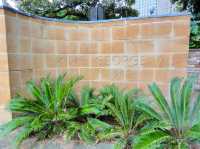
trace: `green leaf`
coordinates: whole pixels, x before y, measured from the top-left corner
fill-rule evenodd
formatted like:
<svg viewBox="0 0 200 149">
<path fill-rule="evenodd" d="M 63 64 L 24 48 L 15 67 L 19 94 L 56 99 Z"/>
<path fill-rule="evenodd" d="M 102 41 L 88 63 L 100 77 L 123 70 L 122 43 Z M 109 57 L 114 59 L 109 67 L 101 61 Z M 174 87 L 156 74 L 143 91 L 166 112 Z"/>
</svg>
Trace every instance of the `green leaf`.
<svg viewBox="0 0 200 149">
<path fill-rule="evenodd" d="M 189 103 L 192 93 L 193 86 L 195 79 L 194 77 L 190 77 L 185 80 L 181 90 L 181 107 L 182 119 L 182 123 L 184 123 L 184 121 L 188 118 L 189 114 Z"/>
<path fill-rule="evenodd" d="M 89 126 L 90 125 L 86 124 L 82 126 L 80 131 L 79 136 L 81 139 L 82 140 L 87 143 L 89 144 L 93 144 L 95 141 L 95 133 L 94 135 L 95 130 L 93 130 L 90 128 L 89 127 Z"/>
<path fill-rule="evenodd" d="M 158 120 L 161 120 L 162 118 L 163 117 L 150 106 L 149 107 L 149 103 L 145 103 L 145 102 L 137 100 L 139 101 L 135 102 L 135 106 L 137 109 L 142 111 L 143 112 L 144 112 L 150 116 Z"/>
<path fill-rule="evenodd" d="M 155 132 L 145 133 L 147 134 L 137 136 L 134 143 L 136 143 L 133 146 L 134 149 L 149 149 L 151 147 L 157 145 L 155 146 L 159 145 L 164 142 L 168 140 L 170 137 L 169 135 L 161 131 L 153 131 Z"/>
<path fill-rule="evenodd" d="M 127 141 L 124 139 L 121 139 L 117 140 L 117 141 L 114 146 L 114 149 L 125 149 L 126 145 L 127 145 Z"/>
<path fill-rule="evenodd" d="M 97 138 L 100 140 L 104 140 L 103 141 L 112 139 L 117 137 L 121 137 L 123 134 L 121 130 L 114 128 L 110 128 L 108 129 L 103 130 L 105 131 L 101 131 L 97 134 Z"/>
<path fill-rule="evenodd" d="M 27 127 L 24 128 L 18 132 L 14 141 L 16 146 L 18 147 L 22 142 L 24 140 L 28 138 L 33 131 L 31 128 Z"/>
<path fill-rule="evenodd" d="M 162 111 L 165 113 L 168 118 L 168 119 L 172 121 L 173 118 L 172 117 L 171 110 L 168 103 L 167 102 L 159 87 L 154 83 L 153 84 L 149 86 L 149 88 L 154 97 L 154 98 L 157 102 Z"/>
<path fill-rule="evenodd" d="M 27 89 L 32 96 L 35 97 L 36 100 L 39 100 L 43 102 L 42 98 L 40 97 L 42 97 L 41 94 L 39 86 L 38 88 L 37 86 L 35 82 L 36 81 L 30 80 L 32 81 L 28 81 L 26 84 Z"/>
<path fill-rule="evenodd" d="M 93 93 L 94 89 L 88 86 L 84 86 L 81 90 L 81 106 L 89 104 L 91 99 L 92 99 L 93 95 Z"/>
<path fill-rule="evenodd" d="M 25 116 L 23 117 L 18 117 L 5 124 L 0 127 L 0 137 L 2 137 L 9 134 L 9 133 L 18 128 L 26 124 L 31 123 L 31 122 L 33 119 L 33 117 Z"/>
<path fill-rule="evenodd" d="M 187 138 L 192 139 L 190 138 L 194 139 L 198 139 L 199 142 L 200 140 L 200 123 L 195 125 L 191 128 L 191 129 L 186 132 L 186 134 Z"/>
<path fill-rule="evenodd" d="M 136 128 L 140 125 L 145 123 L 143 122 L 150 120 L 151 118 L 145 114 L 140 114 L 142 115 L 138 115 L 140 116 L 138 117 L 134 126 L 134 128 Z"/>
<path fill-rule="evenodd" d="M 79 123 L 73 122 L 69 122 L 67 129 L 64 134 L 64 138 L 68 140 L 70 140 L 77 135 L 80 129 L 81 129 L 81 125 Z"/>
<path fill-rule="evenodd" d="M 78 113 L 78 109 L 74 108 L 71 108 L 69 109 L 65 112 L 59 112 L 56 116 L 55 114 L 55 119 L 58 120 L 66 121 L 69 120 L 76 118 L 79 116 Z"/>
<path fill-rule="evenodd" d="M 170 87 L 170 93 L 172 102 L 170 103 L 172 104 L 171 108 L 173 120 L 174 125 L 179 128 L 181 123 L 181 121 L 179 120 L 181 120 L 180 116 L 181 118 L 180 107 L 181 109 L 180 104 L 180 99 L 181 101 L 180 97 L 181 81 L 181 79 L 177 78 L 175 78 L 171 80 Z"/>
<path fill-rule="evenodd" d="M 192 125 L 195 125 L 200 122 L 200 116 L 199 118 L 200 108 L 200 94 L 199 94 L 195 102 L 194 101 L 194 105 L 191 111 L 191 113 L 189 119 Z"/>
<path fill-rule="evenodd" d="M 109 124 L 105 122 L 101 121 L 97 119 L 92 118 L 88 118 L 88 122 L 94 129 L 103 131 L 103 130 L 112 128 L 113 127 Z"/>
<path fill-rule="evenodd" d="M 84 115 L 93 114 L 97 115 L 101 114 L 102 110 L 101 112 L 101 108 L 100 110 L 96 105 L 84 105 L 86 106 L 82 106 L 80 109 L 80 115 Z"/>
</svg>

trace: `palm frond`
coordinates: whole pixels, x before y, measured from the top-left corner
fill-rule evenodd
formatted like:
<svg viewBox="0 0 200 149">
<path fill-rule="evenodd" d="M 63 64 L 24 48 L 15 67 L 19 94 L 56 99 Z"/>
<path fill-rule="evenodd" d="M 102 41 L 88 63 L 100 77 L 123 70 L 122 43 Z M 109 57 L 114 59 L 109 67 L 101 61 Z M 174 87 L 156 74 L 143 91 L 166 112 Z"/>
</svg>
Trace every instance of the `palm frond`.
<svg viewBox="0 0 200 149">
<path fill-rule="evenodd" d="M 117 141 L 114 145 L 114 149 L 125 149 L 125 148 L 127 144 L 127 140 L 125 139 L 121 139 L 117 140 Z"/>
<path fill-rule="evenodd" d="M 181 79 L 179 78 L 174 78 L 171 80 L 170 87 L 171 102 L 172 100 L 171 105 L 172 103 L 171 108 L 173 121 L 174 125 L 176 125 L 177 128 L 180 128 L 181 120 L 180 122 L 181 118 L 181 113 L 180 108 L 181 110 L 180 104 L 180 100 L 181 100 L 180 96 L 181 84 Z"/>
<path fill-rule="evenodd" d="M 20 130 L 17 134 L 15 138 L 14 143 L 17 147 L 26 139 L 28 138 L 33 131 L 32 128 L 26 127 L 24 128 L 21 129 L 23 130 Z"/>
<path fill-rule="evenodd" d="M 95 130 L 103 131 L 107 129 L 111 129 L 113 126 L 105 122 L 101 121 L 97 119 L 91 118 L 90 119 L 89 117 L 88 122 Z"/>
<path fill-rule="evenodd" d="M 171 138 L 170 137 L 170 136 L 164 132 L 162 131 L 156 131 L 155 129 L 155 131 L 148 133 L 146 133 L 142 135 L 140 135 L 135 138 L 135 142 L 134 142 L 135 144 L 133 146 L 134 149 L 148 149 L 152 147 L 153 146 L 157 146 L 166 141 Z"/>
<path fill-rule="evenodd" d="M 139 100 L 135 102 L 135 107 L 141 111 L 145 112 L 145 113 L 154 118 L 158 120 L 162 120 L 162 116 L 155 110 L 150 105 L 149 107 L 149 103 L 143 101 L 139 101 Z"/>
<path fill-rule="evenodd" d="M 104 140 L 103 141 L 112 139 L 117 138 L 122 136 L 123 134 L 122 130 L 121 130 L 117 128 L 111 128 L 107 129 L 103 130 L 105 131 L 101 131 L 97 134 L 97 138 L 100 140 Z"/>
<path fill-rule="evenodd" d="M 94 143 L 96 139 L 94 138 L 96 138 L 95 135 L 95 129 L 93 129 L 90 125 L 86 123 L 84 126 L 83 124 L 80 130 L 79 136 L 81 140 L 89 144 L 90 144 Z"/>
<path fill-rule="evenodd" d="M 35 118 L 28 116 L 24 116 L 22 117 L 18 117 L 5 124 L 0 126 L 0 137 L 2 137 L 9 134 L 9 133 L 18 128 L 24 125 L 25 124 L 29 123 Z"/>
<path fill-rule="evenodd" d="M 159 106 L 164 113 L 165 113 L 168 118 L 168 119 L 172 121 L 172 115 L 171 110 L 167 101 L 161 91 L 159 87 L 154 83 L 150 85 L 149 88 L 151 92 L 154 97 L 154 98 L 157 102 L 159 105 Z"/>
<path fill-rule="evenodd" d="M 181 105 L 182 120 L 182 125 L 187 118 L 188 118 L 189 114 L 188 115 L 189 111 L 189 102 L 192 94 L 193 86 L 195 79 L 196 78 L 190 77 L 185 80 L 181 90 L 181 103 L 180 107 Z"/>
<path fill-rule="evenodd" d="M 190 121 L 192 126 L 193 126 L 199 123 L 200 121 L 200 117 L 198 116 L 200 112 L 200 93 L 196 99 L 196 101 L 195 101 L 191 111 L 189 115 L 191 115 L 189 117 L 189 121 Z"/>
<path fill-rule="evenodd" d="M 81 106 L 89 104 L 91 101 L 93 97 L 93 95 L 94 89 L 88 86 L 84 86 L 81 90 L 81 102 L 80 100 L 81 103 L 79 104 L 83 105 Z"/>
</svg>

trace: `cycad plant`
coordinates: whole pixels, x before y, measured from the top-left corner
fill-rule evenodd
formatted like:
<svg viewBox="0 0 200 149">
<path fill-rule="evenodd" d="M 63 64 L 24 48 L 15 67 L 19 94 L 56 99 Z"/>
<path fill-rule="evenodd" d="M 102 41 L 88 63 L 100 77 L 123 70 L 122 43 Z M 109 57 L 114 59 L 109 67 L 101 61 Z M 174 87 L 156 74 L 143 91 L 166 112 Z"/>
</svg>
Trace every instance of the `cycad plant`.
<svg viewBox="0 0 200 149">
<path fill-rule="evenodd" d="M 193 86 L 196 78 L 191 76 L 183 80 L 180 78 L 172 78 L 170 86 L 170 94 L 171 100 L 167 101 L 158 86 L 154 82 L 149 88 L 156 102 L 157 107 L 151 106 L 144 102 L 138 102 L 137 107 L 139 108 L 156 119 L 157 119 L 157 122 L 146 127 L 146 129 L 141 130 L 141 135 L 137 136 L 135 140 L 134 149 L 141 149 L 158 148 L 181 149 L 188 149 L 191 145 L 195 143 L 195 141 L 200 141 L 200 95 L 197 96 L 197 98 L 192 98 L 193 92 Z"/>
<path fill-rule="evenodd" d="M 71 119 L 75 118 L 78 112 L 75 107 L 76 103 L 74 97 L 74 87 L 77 82 L 82 78 L 80 77 L 74 77 L 67 80 L 65 78 L 65 74 L 59 76 L 55 79 L 53 79 L 49 76 L 41 79 L 41 81 L 37 84 L 36 82 L 32 81 L 27 82 L 27 88 L 30 94 L 30 97 L 25 97 L 19 95 L 11 100 L 7 108 L 12 112 L 17 114 L 17 117 L 13 119 L 5 125 L 1 126 L 1 130 L 0 135 L 4 136 L 8 134 L 18 128 L 21 128 L 16 132 L 18 132 L 14 141 L 17 146 L 20 145 L 23 140 L 29 137 L 34 134 L 39 139 L 47 138 L 60 133 L 66 129 L 67 121 L 71 120 Z"/>
<path fill-rule="evenodd" d="M 115 149 L 124 149 L 131 148 L 133 144 L 132 143 L 134 137 L 137 133 L 139 129 L 143 127 L 145 123 L 149 118 L 148 116 L 137 111 L 134 105 L 134 99 L 135 101 L 138 97 L 142 97 L 141 91 L 137 89 L 132 90 L 128 91 L 121 90 L 117 87 L 115 85 L 111 85 L 111 86 L 104 87 L 101 92 L 101 93 L 103 97 L 112 95 L 110 96 L 112 97 L 110 100 L 106 105 L 110 114 L 114 120 L 106 123 L 108 123 L 113 126 L 112 127 L 100 132 L 98 135 L 99 138 L 103 140 L 111 139 L 115 141 Z"/>
<path fill-rule="evenodd" d="M 112 127 L 99 119 L 97 119 L 101 116 L 106 114 L 105 106 L 107 102 L 108 100 L 109 102 L 109 97 L 101 99 L 100 100 L 99 96 L 94 94 L 94 89 L 88 86 L 84 86 L 81 90 L 80 98 L 77 102 L 77 107 L 76 107 L 78 112 L 76 118 L 75 118 L 68 122 L 68 126 L 64 136 L 65 136 L 66 139 L 78 139 L 85 142 L 86 143 L 94 143 L 98 140 L 97 135 L 98 131 L 106 129 Z"/>
</svg>

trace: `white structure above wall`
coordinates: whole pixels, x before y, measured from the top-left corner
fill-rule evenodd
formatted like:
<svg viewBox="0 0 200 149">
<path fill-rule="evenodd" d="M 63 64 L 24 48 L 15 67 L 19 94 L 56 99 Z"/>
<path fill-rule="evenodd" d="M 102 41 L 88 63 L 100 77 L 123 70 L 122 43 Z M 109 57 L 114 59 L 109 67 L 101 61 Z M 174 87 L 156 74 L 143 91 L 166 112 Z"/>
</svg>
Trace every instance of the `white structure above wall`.
<svg viewBox="0 0 200 149">
<path fill-rule="evenodd" d="M 170 14 L 174 12 L 176 12 L 175 5 L 172 4 L 170 0 L 136 0 L 135 3 L 134 8 L 139 11 L 139 15 L 141 16 L 145 16 L 160 15 Z"/>
</svg>

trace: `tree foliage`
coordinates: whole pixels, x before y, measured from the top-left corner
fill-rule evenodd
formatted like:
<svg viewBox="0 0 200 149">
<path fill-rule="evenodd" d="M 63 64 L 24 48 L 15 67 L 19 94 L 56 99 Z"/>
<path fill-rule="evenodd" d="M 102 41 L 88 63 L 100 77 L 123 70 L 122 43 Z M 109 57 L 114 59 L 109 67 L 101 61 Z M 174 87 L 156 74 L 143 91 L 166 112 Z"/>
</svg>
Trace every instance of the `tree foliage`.
<svg viewBox="0 0 200 149">
<path fill-rule="evenodd" d="M 200 24 L 198 23 L 192 22 L 191 27 L 190 42 L 190 48 L 193 49 L 199 49 L 200 47 Z"/>
<path fill-rule="evenodd" d="M 88 16 L 89 10 L 92 7 L 98 5 L 96 4 L 100 4 L 103 6 L 105 14 L 105 18 L 107 19 L 123 17 L 127 16 L 137 16 L 138 14 L 136 10 L 135 10 L 131 7 L 134 3 L 136 1 L 132 0 L 102 0 L 104 1 L 96 0 L 22 0 L 20 4 L 19 5 L 20 9 L 31 14 L 45 17 L 62 19 L 83 20 L 88 20 Z"/>
<path fill-rule="evenodd" d="M 174 3 L 177 3 L 175 4 L 179 5 L 181 10 L 188 10 L 193 14 L 194 18 L 199 19 L 200 19 L 200 4 L 199 0 L 171 0 L 173 4 Z"/>
</svg>

